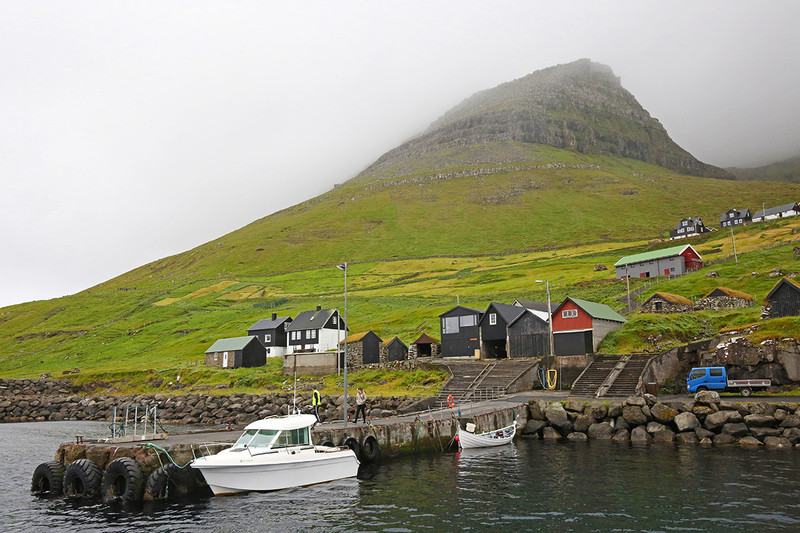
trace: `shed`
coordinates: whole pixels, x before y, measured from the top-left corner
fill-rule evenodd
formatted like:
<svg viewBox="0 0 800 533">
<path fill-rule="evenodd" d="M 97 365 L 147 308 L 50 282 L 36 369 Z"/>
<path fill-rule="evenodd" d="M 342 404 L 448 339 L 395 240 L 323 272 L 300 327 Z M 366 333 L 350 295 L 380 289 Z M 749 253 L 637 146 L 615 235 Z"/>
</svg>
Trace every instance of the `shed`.
<svg viewBox="0 0 800 533">
<path fill-rule="evenodd" d="M 347 337 L 347 360 L 349 366 L 362 366 L 368 364 L 373 364 L 381 362 L 380 356 L 382 344 L 382 339 L 376 334 L 372 330 L 354 334 Z M 342 340 L 340 347 L 345 343 Z"/>
<path fill-rule="evenodd" d="M 549 314 L 545 311 L 540 311 L 527 308 L 507 325 L 508 337 L 508 358 L 531 357 L 537 357 L 549 355 L 550 351 L 549 335 L 550 331 L 549 324 Z"/>
<path fill-rule="evenodd" d="M 396 336 L 387 341 L 384 339 L 383 352 L 385 352 L 385 359 L 388 361 L 399 361 L 406 360 L 408 356 L 408 347 Z"/>
<path fill-rule="evenodd" d="M 795 316 L 800 314 L 800 286 L 795 281 L 784 277 L 776 283 L 776 284 L 766 297 L 770 307 L 770 318 L 775 318 L 787 316 Z"/>
<path fill-rule="evenodd" d="M 664 292 L 656 292 L 645 301 L 642 306 L 642 312 L 649 313 L 679 313 L 693 310 L 692 301 L 682 296 Z"/>
<path fill-rule="evenodd" d="M 442 357 L 442 346 L 438 340 L 425 333 L 423 333 L 418 339 L 411 343 L 410 349 L 416 352 L 417 357 Z"/>
<path fill-rule="evenodd" d="M 553 322 L 554 340 L 555 351 L 556 355 L 581 355 L 595 352 L 599 344 L 608 333 L 620 328 L 627 320 L 607 305 L 568 297 L 554 310 L 552 318 Z"/>
<path fill-rule="evenodd" d="M 217 366 L 223 368 L 257 367 L 265 365 L 266 361 L 266 350 L 262 343 L 254 336 L 239 337 L 222 339 L 217 340 L 205 353 L 205 364 L 211 366 Z"/>
<path fill-rule="evenodd" d="M 441 349 L 442 357 L 465 356 L 474 356 L 475 350 L 480 349 L 480 339 L 479 322 L 483 313 L 480 309 L 457 306 L 452 309 L 440 315 L 441 337 Z"/>
<path fill-rule="evenodd" d="M 479 322 L 481 358 L 504 358 L 508 357 L 508 333 L 507 326 L 527 310 L 524 307 L 513 305 L 492 302 L 484 313 Z"/>
</svg>

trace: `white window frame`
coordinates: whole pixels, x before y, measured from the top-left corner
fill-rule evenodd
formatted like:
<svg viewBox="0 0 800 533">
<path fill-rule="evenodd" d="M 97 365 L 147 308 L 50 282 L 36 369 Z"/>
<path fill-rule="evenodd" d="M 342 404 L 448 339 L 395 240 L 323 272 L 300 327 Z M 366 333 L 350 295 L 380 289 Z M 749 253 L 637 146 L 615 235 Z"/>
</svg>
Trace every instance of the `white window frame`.
<svg viewBox="0 0 800 533">
<path fill-rule="evenodd" d="M 307 338 L 310 339 L 316 339 L 316 330 L 312 329 L 313 330 L 308 330 L 308 333 Z"/>
<path fill-rule="evenodd" d="M 493 325 L 492 326 L 497 324 L 497 314 L 495 313 L 490 313 L 489 316 L 489 325 Z"/>
<path fill-rule="evenodd" d="M 562 310 L 562 317 L 563 319 L 576 318 L 578 317 L 578 313 L 577 309 L 566 309 Z"/>
<path fill-rule="evenodd" d="M 265 334 L 264 337 L 264 342 L 266 343 L 271 342 L 271 334 Z"/>
</svg>

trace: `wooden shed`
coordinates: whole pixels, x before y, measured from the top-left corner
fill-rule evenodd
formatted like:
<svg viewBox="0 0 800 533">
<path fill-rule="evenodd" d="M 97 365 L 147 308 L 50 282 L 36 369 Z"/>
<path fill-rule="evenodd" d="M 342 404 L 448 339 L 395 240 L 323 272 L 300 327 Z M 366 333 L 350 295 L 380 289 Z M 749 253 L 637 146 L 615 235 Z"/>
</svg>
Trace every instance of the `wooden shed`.
<svg viewBox="0 0 800 533">
<path fill-rule="evenodd" d="M 792 280 L 787 278 L 781 278 L 769 293 L 766 298 L 770 307 L 770 318 L 775 318 L 787 316 L 795 316 L 800 314 L 800 286 Z"/>
<path fill-rule="evenodd" d="M 442 356 L 442 346 L 438 340 L 424 333 L 420 337 L 411 344 L 411 349 L 416 351 L 416 357 L 438 357 Z"/>
<path fill-rule="evenodd" d="M 508 357 L 510 358 L 546 356 L 550 353 L 548 312 L 544 311 L 539 311 L 532 309 L 526 309 L 507 326 L 508 336 Z"/>
<path fill-rule="evenodd" d="M 217 340 L 205 353 L 205 364 L 211 366 L 216 366 L 224 368 L 258 367 L 266 364 L 266 349 L 258 338 L 254 336 L 239 337 L 222 339 Z"/>
<path fill-rule="evenodd" d="M 693 309 L 692 301 L 682 296 L 664 292 L 656 292 L 645 301 L 642 306 L 642 312 L 647 313 L 680 313 L 690 311 Z"/>
<path fill-rule="evenodd" d="M 408 356 L 408 347 L 396 336 L 385 342 L 383 350 L 385 353 L 385 357 L 387 361 L 399 361 L 406 360 Z"/>
</svg>

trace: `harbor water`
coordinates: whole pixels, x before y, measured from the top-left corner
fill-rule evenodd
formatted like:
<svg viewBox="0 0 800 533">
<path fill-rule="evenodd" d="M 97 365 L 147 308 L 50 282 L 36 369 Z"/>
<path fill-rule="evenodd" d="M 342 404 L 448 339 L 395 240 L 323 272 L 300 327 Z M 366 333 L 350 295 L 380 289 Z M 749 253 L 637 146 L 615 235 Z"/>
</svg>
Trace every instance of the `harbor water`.
<svg viewBox="0 0 800 533">
<path fill-rule="evenodd" d="M 463 452 L 419 455 L 362 467 L 358 478 L 270 493 L 254 493 L 182 502 L 139 505 L 134 508 L 113 507 L 100 504 L 75 504 L 62 499 L 39 499 L 30 493 L 31 474 L 38 463 L 51 460 L 59 443 L 73 440 L 76 434 L 103 436 L 109 424 L 98 422 L 45 422 L 0 425 L 0 530 L 5 532 L 54 530 L 120 532 L 124 531 L 247 532 L 339 531 L 390 532 L 425 531 L 546 531 L 551 532 L 800 531 L 800 450 L 709 448 L 693 445 L 653 444 L 641 446 L 608 442 L 555 442 L 519 439 L 509 446 Z"/>
</svg>

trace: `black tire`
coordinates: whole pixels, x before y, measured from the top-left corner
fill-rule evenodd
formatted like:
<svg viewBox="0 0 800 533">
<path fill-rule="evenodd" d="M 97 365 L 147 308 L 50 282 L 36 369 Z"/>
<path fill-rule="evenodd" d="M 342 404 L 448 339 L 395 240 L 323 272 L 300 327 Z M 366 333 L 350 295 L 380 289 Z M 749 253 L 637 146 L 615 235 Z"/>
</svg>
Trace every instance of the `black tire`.
<svg viewBox="0 0 800 533">
<path fill-rule="evenodd" d="M 56 461 L 52 461 L 43 463 L 37 466 L 33 473 L 31 488 L 32 492 L 40 496 L 61 496 L 63 493 L 63 484 L 65 469 L 63 465 Z"/>
<path fill-rule="evenodd" d="M 335 444 L 330 440 L 325 440 L 319 444 L 320 446 L 331 447 L 335 447 Z"/>
<path fill-rule="evenodd" d="M 361 447 L 358 440 L 354 437 L 350 436 L 345 436 L 341 441 L 339 445 L 349 447 L 355 454 L 357 459 L 361 462 Z"/>
<path fill-rule="evenodd" d="M 361 451 L 361 455 L 365 463 L 370 463 L 376 460 L 380 455 L 380 448 L 379 443 L 376 437 L 368 434 L 363 436 L 360 443 Z"/>
<path fill-rule="evenodd" d="M 92 461 L 87 459 L 79 459 L 67 466 L 65 472 L 63 482 L 63 492 L 66 497 L 70 499 L 92 499 L 98 497 L 102 479 L 102 472 L 98 466 Z"/>
<path fill-rule="evenodd" d="M 183 499 L 199 496 L 207 496 L 213 494 L 199 471 L 189 467 L 181 468 L 171 463 L 159 467 L 150 474 L 145 482 L 142 499 L 146 501 Z"/>
<path fill-rule="evenodd" d="M 701 392 L 710 390 L 708 388 L 704 386 L 701 386 L 697 388 L 697 392 Z"/>
<path fill-rule="evenodd" d="M 128 457 L 120 457 L 110 462 L 103 475 L 101 487 L 101 495 L 104 503 L 120 502 L 125 503 L 135 502 L 141 500 L 143 491 L 144 477 L 141 469 L 137 462 L 133 459 Z"/>
<path fill-rule="evenodd" d="M 740 390 L 740 392 L 741 396 L 745 397 L 749 397 L 752 393 L 753 392 L 751 388 L 749 387 L 742 387 Z"/>
</svg>

